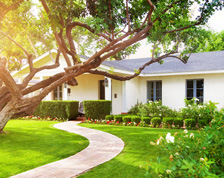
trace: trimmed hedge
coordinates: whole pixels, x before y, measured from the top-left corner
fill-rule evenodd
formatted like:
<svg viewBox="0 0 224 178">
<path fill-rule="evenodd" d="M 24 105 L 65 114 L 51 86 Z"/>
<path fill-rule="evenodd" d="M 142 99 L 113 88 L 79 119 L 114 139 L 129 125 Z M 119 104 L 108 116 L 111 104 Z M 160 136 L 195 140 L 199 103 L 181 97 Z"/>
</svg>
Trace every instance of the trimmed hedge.
<svg viewBox="0 0 224 178">
<path fill-rule="evenodd" d="M 144 124 L 149 124 L 147 125 L 151 124 L 151 117 L 142 117 L 142 121 L 146 123 Z"/>
<path fill-rule="evenodd" d="M 122 117 L 122 121 L 126 123 L 129 122 L 133 121 L 132 120 L 132 116 L 128 115 L 129 116 L 124 116 Z"/>
<path fill-rule="evenodd" d="M 163 124 L 168 126 L 168 125 L 172 126 L 174 119 L 173 117 L 164 117 L 163 120 Z"/>
<path fill-rule="evenodd" d="M 112 115 L 106 115 L 105 118 L 105 120 L 110 121 L 114 120 L 114 116 Z"/>
<path fill-rule="evenodd" d="M 43 101 L 39 104 L 34 113 L 34 116 L 46 117 L 57 118 L 62 118 L 71 120 L 72 119 L 76 119 L 77 115 L 78 117 L 78 112 L 79 102 L 77 101 L 63 101 L 55 100 L 53 101 Z"/>
<path fill-rule="evenodd" d="M 196 122 L 195 119 L 185 119 L 185 127 L 195 127 L 196 126 Z"/>
<path fill-rule="evenodd" d="M 160 117 L 153 117 L 151 120 L 153 127 L 159 127 L 160 126 L 162 121 Z"/>
<path fill-rule="evenodd" d="M 141 119 L 140 116 L 131 116 L 131 121 L 137 123 L 137 124 L 140 123 Z"/>
<path fill-rule="evenodd" d="M 114 115 L 114 121 L 117 122 L 117 121 L 122 122 L 122 120 L 123 116 L 121 115 Z"/>
<path fill-rule="evenodd" d="M 174 123 L 175 127 L 181 128 L 182 126 L 183 128 L 183 118 L 174 118 Z"/>
<path fill-rule="evenodd" d="M 87 119 L 90 118 L 95 120 L 96 119 L 105 119 L 106 114 L 107 115 L 110 115 L 111 110 L 112 106 L 112 102 L 107 100 L 84 100 L 83 103 L 84 110 L 85 116 Z"/>
</svg>

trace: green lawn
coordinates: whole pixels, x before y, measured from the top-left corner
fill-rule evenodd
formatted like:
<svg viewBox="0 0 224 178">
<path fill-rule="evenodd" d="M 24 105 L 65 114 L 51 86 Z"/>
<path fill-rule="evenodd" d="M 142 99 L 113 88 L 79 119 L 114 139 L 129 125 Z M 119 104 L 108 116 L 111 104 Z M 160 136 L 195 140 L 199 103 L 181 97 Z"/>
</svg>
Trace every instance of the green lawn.
<svg viewBox="0 0 224 178">
<path fill-rule="evenodd" d="M 125 145 L 124 150 L 116 157 L 110 161 L 101 165 L 82 175 L 78 178 L 144 178 L 144 174 L 147 173 L 145 169 L 139 167 L 140 165 L 144 165 L 148 160 L 152 159 L 155 161 L 158 156 L 165 154 L 156 146 L 150 145 L 150 141 L 154 141 L 159 138 L 159 134 L 161 133 L 165 134 L 169 132 L 173 134 L 181 130 L 160 129 L 137 127 L 101 125 L 93 124 L 80 124 L 82 126 L 99 130 L 107 132 L 115 135 L 119 137 L 124 141 Z M 150 177 L 155 177 L 155 175 L 151 175 Z"/>
<path fill-rule="evenodd" d="M 0 134 L 0 178 L 5 178 L 25 171 L 58 160 L 68 157 L 82 150 L 87 147 L 89 143 L 87 139 L 81 136 L 63 131 L 57 129 L 52 126 L 58 122 L 41 121 L 37 121 L 11 120 L 7 125 L 4 131 L 6 131 L 6 134 Z"/>
</svg>

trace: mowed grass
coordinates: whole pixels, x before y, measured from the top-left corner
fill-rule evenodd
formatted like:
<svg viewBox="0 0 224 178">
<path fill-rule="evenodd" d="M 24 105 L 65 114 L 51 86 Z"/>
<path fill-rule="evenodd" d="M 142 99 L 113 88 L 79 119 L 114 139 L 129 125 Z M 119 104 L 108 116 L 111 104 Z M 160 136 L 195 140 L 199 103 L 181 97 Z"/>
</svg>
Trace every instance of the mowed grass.
<svg viewBox="0 0 224 178">
<path fill-rule="evenodd" d="M 40 121 L 32 121 L 16 120 L 12 120 L 7 123 L 5 130 L 3 130 L 7 132 L 4 134 L 0 134 L 0 178 L 5 178 L 45 164 L 59 160 L 70 156 L 82 150 L 87 147 L 89 143 L 87 139 L 82 136 L 60 130 L 52 126 L 58 122 Z"/>
<path fill-rule="evenodd" d="M 78 178 L 144 178 L 146 171 L 144 168 L 140 168 L 140 165 L 144 165 L 148 161 L 151 159 L 156 162 L 157 157 L 165 155 L 165 153 L 157 146 L 151 145 L 149 141 L 154 141 L 159 138 L 159 134 L 165 134 L 169 132 L 173 135 L 176 132 L 183 132 L 183 130 L 159 129 L 139 127 L 117 126 L 106 125 L 88 124 L 81 124 L 80 126 L 91 128 L 103 131 L 113 134 L 117 136 L 123 140 L 125 144 L 124 150 L 116 157 L 110 161 L 101 165 L 82 175 Z M 158 177 L 151 174 L 150 177 Z M 163 158 L 166 159 L 166 157 Z"/>
</svg>

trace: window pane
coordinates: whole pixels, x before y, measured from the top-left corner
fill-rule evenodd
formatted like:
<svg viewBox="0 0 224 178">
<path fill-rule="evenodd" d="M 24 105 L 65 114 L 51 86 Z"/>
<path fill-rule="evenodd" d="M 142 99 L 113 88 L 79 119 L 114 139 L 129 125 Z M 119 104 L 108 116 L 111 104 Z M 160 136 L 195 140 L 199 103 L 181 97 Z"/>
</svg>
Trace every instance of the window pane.
<svg viewBox="0 0 224 178">
<path fill-rule="evenodd" d="M 162 87 L 162 82 L 161 81 L 157 81 L 156 84 L 156 89 L 161 89 Z"/>
<path fill-rule="evenodd" d="M 187 98 L 193 98 L 193 89 L 187 89 Z"/>
<path fill-rule="evenodd" d="M 197 97 L 196 95 L 197 98 L 202 97 L 203 97 L 203 89 L 197 89 Z"/>
<path fill-rule="evenodd" d="M 193 80 L 187 80 L 187 88 L 192 88 L 193 90 Z"/>
<path fill-rule="evenodd" d="M 203 85 L 204 81 L 202 80 L 197 80 L 197 88 L 203 88 Z"/>
<path fill-rule="evenodd" d="M 153 82 L 147 82 L 147 98 L 148 96 L 147 100 L 153 100 Z"/>
</svg>

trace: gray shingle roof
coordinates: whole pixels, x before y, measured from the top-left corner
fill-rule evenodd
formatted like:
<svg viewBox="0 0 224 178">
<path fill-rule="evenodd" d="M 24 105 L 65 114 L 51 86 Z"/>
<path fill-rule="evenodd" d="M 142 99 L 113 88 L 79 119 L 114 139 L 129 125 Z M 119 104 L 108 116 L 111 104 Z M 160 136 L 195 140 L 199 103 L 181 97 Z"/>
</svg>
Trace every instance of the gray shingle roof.
<svg viewBox="0 0 224 178">
<path fill-rule="evenodd" d="M 148 66 L 142 71 L 142 74 L 148 74 L 167 73 L 186 72 L 207 71 L 220 70 L 224 70 L 224 51 L 217 51 L 213 52 L 193 53 L 190 57 L 187 64 L 184 64 L 176 58 L 168 58 L 164 59 L 164 64 L 160 65 L 159 63 L 155 63 Z M 151 59 L 149 58 L 138 58 L 140 59 L 135 59 L 116 61 L 104 61 L 103 64 L 110 67 L 114 67 L 116 69 L 120 69 L 122 70 L 134 72 L 134 69 L 137 69 Z"/>
</svg>

